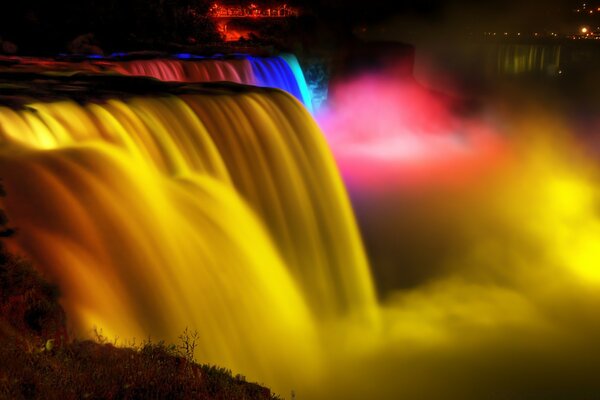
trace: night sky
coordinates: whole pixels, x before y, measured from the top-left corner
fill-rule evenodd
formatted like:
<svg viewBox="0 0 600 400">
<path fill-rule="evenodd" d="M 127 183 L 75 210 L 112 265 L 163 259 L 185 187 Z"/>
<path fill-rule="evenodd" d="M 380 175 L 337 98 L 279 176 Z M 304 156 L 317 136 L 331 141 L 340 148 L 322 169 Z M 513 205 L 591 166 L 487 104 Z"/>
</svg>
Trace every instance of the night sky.
<svg viewBox="0 0 600 400">
<path fill-rule="evenodd" d="M 301 7 L 306 13 L 324 21 L 354 25 L 359 24 L 377 24 L 399 16 L 405 21 L 429 25 L 428 29 L 444 31 L 444 26 L 449 25 L 456 29 L 478 30 L 495 29 L 501 30 L 554 29 L 567 28 L 573 24 L 573 10 L 580 2 L 576 0 L 551 0 L 541 3 L 515 0 L 491 1 L 462 0 L 456 1 L 428 0 L 407 0 L 399 1 L 377 0 L 289 0 L 290 4 Z M 19 2 L 11 2 L 3 7 L 0 17 L 0 37 L 6 39 L 15 38 L 14 32 L 27 35 L 40 42 L 54 39 L 63 41 L 76 35 L 114 27 L 117 32 L 120 25 L 126 28 L 137 25 L 151 29 L 151 24 L 144 22 L 145 15 L 154 13 L 168 19 L 175 9 L 193 5 L 206 8 L 213 0 L 130 0 L 126 1 L 106 0 L 99 2 L 90 0 L 49 2 L 44 0 L 30 0 Z M 233 0 L 223 3 L 242 4 L 246 2 Z M 281 3 L 275 0 L 269 0 L 256 3 Z"/>
<path fill-rule="evenodd" d="M 550 0 L 544 3 L 513 0 L 495 1 L 479 1 L 471 0 L 449 1 L 436 0 L 389 2 L 383 0 L 342 2 L 338 0 L 328 0 L 327 4 L 344 9 L 349 8 L 348 12 L 353 20 L 369 24 L 381 22 L 400 17 L 399 23 L 421 25 L 425 25 L 432 34 L 437 32 L 446 34 L 449 30 L 460 31 L 472 31 L 476 32 L 489 30 L 510 31 L 525 31 L 548 30 L 567 31 L 574 23 L 574 16 L 571 10 L 576 7 L 577 2 L 566 0 Z"/>
<path fill-rule="evenodd" d="M 490 1 L 463 0 L 455 1 L 429 0 L 420 1 L 414 0 L 395 1 L 381 0 L 360 1 L 356 0 L 328 0 L 320 1 L 310 0 L 306 1 L 296 0 L 297 4 L 310 4 L 317 9 L 322 8 L 332 8 L 343 11 L 350 15 L 362 15 L 373 16 L 380 15 L 385 11 L 384 15 L 395 14 L 412 14 L 420 17 L 435 18 L 442 17 L 451 10 L 462 10 L 467 13 L 478 13 L 482 15 L 494 16 L 500 19 L 506 18 L 511 19 L 518 14 L 530 17 L 544 15 L 556 15 L 573 8 L 577 1 L 561 0 L 550 0 L 542 3 L 534 2 L 525 2 L 516 0 Z"/>
</svg>

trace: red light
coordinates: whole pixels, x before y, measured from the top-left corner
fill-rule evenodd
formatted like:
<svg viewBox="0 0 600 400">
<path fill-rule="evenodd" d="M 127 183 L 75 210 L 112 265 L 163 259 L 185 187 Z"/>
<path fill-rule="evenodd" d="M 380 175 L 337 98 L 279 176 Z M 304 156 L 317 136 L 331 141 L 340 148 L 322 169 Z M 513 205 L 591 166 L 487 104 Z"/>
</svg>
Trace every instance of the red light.
<svg viewBox="0 0 600 400">
<path fill-rule="evenodd" d="M 457 117 L 450 112 L 450 102 L 432 93 L 412 80 L 406 79 L 402 80 L 377 76 L 363 76 L 341 84 L 334 88 L 331 108 L 317 117 L 329 142 L 343 175 L 351 186 L 366 186 L 372 189 L 383 189 L 403 183 L 418 184 L 425 183 L 432 178 L 448 182 L 461 182 L 484 171 L 486 165 L 495 165 L 502 148 L 500 139 L 491 133 L 480 124 Z"/>
</svg>

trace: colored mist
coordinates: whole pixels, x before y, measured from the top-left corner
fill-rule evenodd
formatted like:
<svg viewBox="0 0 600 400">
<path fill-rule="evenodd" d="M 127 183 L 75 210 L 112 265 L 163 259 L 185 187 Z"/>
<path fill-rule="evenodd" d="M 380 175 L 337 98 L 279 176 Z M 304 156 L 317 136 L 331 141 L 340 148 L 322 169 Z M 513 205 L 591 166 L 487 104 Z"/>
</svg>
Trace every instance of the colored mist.
<svg viewBox="0 0 600 400">
<path fill-rule="evenodd" d="M 364 190 L 374 190 L 390 188 L 390 182 L 396 185 L 425 183 L 429 180 L 455 182 L 461 182 L 489 166 L 496 166 L 503 152 L 502 142 L 485 124 L 478 120 L 457 115 L 451 111 L 461 101 L 424 88 L 414 80 L 383 73 L 366 73 L 347 80 L 336 83 L 332 91 L 329 106 L 318 113 L 317 118 L 326 135 L 343 175 L 350 186 L 366 186 Z"/>
<path fill-rule="evenodd" d="M 577 139 L 568 136 L 568 128 L 559 117 L 527 112 L 527 117 L 513 124 L 515 138 L 507 139 L 511 150 L 511 161 L 471 182 L 468 187 L 449 187 L 429 179 L 429 190 L 419 190 L 405 185 L 386 192 L 363 192 L 364 186 L 351 188 L 382 300 L 382 333 L 370 336 L 366 331 L 356 330 L 346 349 L 337 353 L 325 381 L 350 383 L 326 389 L 320 398 L 374 398 L 469 399 L 492 398 L 529 399 L 535 398 L 586 399 L 599 391 L 595 373 L 600 366 L 596 337 L 600 331 L 597 309 L 600 305 L 600 249 L 598 242 L 600 227 L 598 165 L 581 150 Z"/>
<path fill-rule="evenodd" d="M 348 186 L 366 244 L 381 302 L 381 331 L 374 332 L 343 323 L 325 333 L 340 345 L 331 351 L 323 382 L 337 382 L 315 390 L 314 398 L 386 399 L 571 398 L 583 399 L 600 390 L 594 374 L 600 366 L 595 338 L 600 331 L 596 310 L 600 304 L 600 245 L 600 192 L 598 163 L 582 150 L 582 139 L 573 135 L 560 109 L 545 101 L 546 111 L 527 103 L 527 93 L 517 101 L 510 96 L 511 113 L 498 104 L 487 104 L 486 113 L 494 112 L 494 118 L 484 119 L 481 113 L 456 113 L 456 100 L 431 92 L 409 79 L 398 79 L 382 73 L 354 77 L 334 87 L 329 108 L 317 116 Z"/>
</svg>

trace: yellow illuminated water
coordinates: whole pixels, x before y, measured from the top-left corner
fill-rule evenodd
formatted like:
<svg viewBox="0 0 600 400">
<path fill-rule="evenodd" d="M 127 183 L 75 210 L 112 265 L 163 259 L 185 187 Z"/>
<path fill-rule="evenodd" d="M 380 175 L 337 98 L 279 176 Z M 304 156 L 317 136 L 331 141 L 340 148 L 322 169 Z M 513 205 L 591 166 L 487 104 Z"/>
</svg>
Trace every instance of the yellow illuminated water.
<svg viewBox="0 0 600 400">
<path fill-rule="evenodd" d="M 493 48 L 492 55 L 488 61 L 487 70 L 492 74 L 505 74 L 509 75 L 530 74 L 558 75 L 561 64 L 561 45 L 542 45 L 520 44 L 503 44 Z"/>
<path fill-rule="evenodd" d="M 293 386 L 292 365 L 303 364 L 302 376 L 318 372 L 316 324 L 341 316 L 375 324 L 375 299 L 366 259 L 346 193 L 318 127 L 298 101 L 281 91 L 263 93 L 170 96 L 93 102 L 83 105 L 70 101 L 31 104 L 22 110 L 0 109 L 1 140 L 0 169 L 10 196 L 5 206 L 20 231 L 17 246 L 62 288 L 64 305 L 77 335 L 88 335 L 95 325 L 111 337 L 143 339 L 150 334 L 173 342 L 186 326 L 200 331 L 198 358 L 252 374 L 257 379 Z"/>
</svg>

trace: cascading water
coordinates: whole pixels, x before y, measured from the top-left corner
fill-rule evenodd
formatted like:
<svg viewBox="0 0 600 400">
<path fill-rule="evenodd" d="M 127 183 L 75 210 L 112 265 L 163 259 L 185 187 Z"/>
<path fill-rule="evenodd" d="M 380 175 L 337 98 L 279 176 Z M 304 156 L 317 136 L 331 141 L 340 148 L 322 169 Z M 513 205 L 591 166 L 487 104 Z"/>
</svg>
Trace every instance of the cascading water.
<svg viewBox="0 0 600 400">
<path fill-rule="evenodd" d="M 492 76 L 499 74 L 504 75 L 535 74 L 544 75 L 558 75 L 561 63 L 561 45 L 503 44 L 492 47 L 488 55 L 486 70 Z"/>
<path fill-rule="evenodd" d="M 278 88 L 292 94 L 310 110 L 312 110 L 311 99 L 303 73 L 295 56 L 290 55 L 262 58 L 245 56 L 234 59 L 203 59 L 181 60 L 174 59 L 140 60 L 127 61 L 113 64 L 109 67 L 122 74 L 128 75 L 152 77 L 164 81 L 195 82 L 205 82 L 226 81 L 263 87 Z"/>
<path fill-rule="evenodd" d="M 131 76 L 143 76 L 170 82 L 230 82 L 248 85 L 281 89 L 295 96 L 308 110 L 312 112 L 312 99 L 302 70 L 296 57 L 290 53 L 279 56 L 269 57 L 256 57 L 244 55 L 226 58 L 219 57 L 209 58 L 188 55 L 178 58 L 169 58 L 126 60 L 117 61 L 111 58 L 103 60 L 93 59 L 80 62 L 70 62 L 46 59 L 14 57 L 8 57 L 12 71 L 17 68 L 36 71 L 42 69 L 67 72 L 82 71 L 98 73 L 115 73 Z"/>
<path fill-rule="evenodd" d="M 315 122 L 296 100 L 281 91 L 261 89 L 250 90 L 218 86 L 199 93 L 91 101 L 81 104 L 71 101 L 29 103 L 25 108 L 0 108 L 0 168 L 9 196 L 3 206 L 22 232 L 13 244 L 61 287 L 65 309 L 78 335 L 86 335 L 95 325 L 111 336 L 144 338 L 149 334 L 174 341 L 186 326 L 201 331 L 199 359 L 242 371 L 286 391 L 294 381 L 291 364 L 303 364 L 302 371 L 318 371 L 318 339 L 314 325 L 346 315 L 372 323 L 376 322 L 375 297 L 366 260 L 346 194 L 330 154 Z"/>
<path fill-rule="evenodd" d="M 109 68 L 113 68 L 117 72 L 126 75 L 150 77 L 164 81 L 193 82 L 227 81 L 238 83 L 245 83 L 249 84 L 254 82 L 252 71 L 246 60 L 199 60 L 159 59 L 153 59 L 149 60 L 137 60 L 127 61 L 111 64 Z"/>
</svg>

